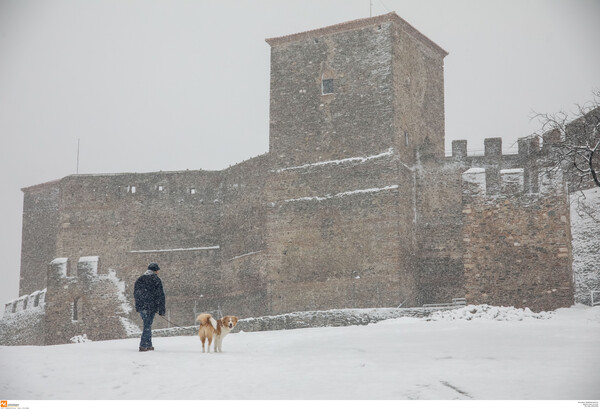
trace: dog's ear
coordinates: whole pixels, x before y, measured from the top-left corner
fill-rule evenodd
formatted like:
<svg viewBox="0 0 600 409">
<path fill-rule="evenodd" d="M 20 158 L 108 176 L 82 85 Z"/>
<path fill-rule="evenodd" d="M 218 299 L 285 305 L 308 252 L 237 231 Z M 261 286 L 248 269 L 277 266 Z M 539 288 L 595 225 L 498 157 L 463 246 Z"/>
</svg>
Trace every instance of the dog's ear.
<svg viewBox="0 0 600 409">
<path fill-rule="evenodd" d="M 237 324 L 238 320 L 239 319 L 235 316 L 233 316 L 231 317 L 234 324 L 235 325 Z"/>
</svg>

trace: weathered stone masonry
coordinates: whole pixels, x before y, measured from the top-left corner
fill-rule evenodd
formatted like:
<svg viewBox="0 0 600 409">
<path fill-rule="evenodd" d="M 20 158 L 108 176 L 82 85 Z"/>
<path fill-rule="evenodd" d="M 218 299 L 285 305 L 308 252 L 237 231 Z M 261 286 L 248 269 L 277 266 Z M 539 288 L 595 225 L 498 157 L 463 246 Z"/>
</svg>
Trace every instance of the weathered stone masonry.
<svg viewBox="0 0 600 409">
<path fill-rule="evenodd" d="M 568 194 L 562 174 L 549 172 L 538 165 L 546 153 L 540 146 L 537 137 L 519 139 L 517 154 L 502 155 L 502 142 L 500 138 L 485 139 L 485 155 L 468 157 L 466 141 L 454 141 L 452 155 L 441 160 L 429 157 L 422 161 L 417 172 L 417 199 L 418 261 L 416 271 L 420 303 L 448 299 L 457 294 L 463 294 L 470 302 L 529 307 L 535 310 L 552 309 L 573 304 L 572 256 Z"/>
<path fill-rule="evenodd" d="M 193 325 L 197 312 L 221 311 L 247 318 L 300 311 L 351 308 L 408 307 L 465 297 L 471 302 L 550 309 L 573 304 L 569 212 L 561 175 L 549 182 L 536 166 L 543 152 L 532 138 L 520 140 L 517 155 L 502 155 L 501 139 L 486 139 L 484 156 L 468 156 L 466 141 L 454 141 L 452 157 L 444 157 L 444 105 L 443 62 L 446 52 L 393 13 L 297 34 L 266 40 L 271 47 L 271 71 L 269 152 L 222 171 L 192 171 L 105 175 L 71 175 L 60 180 L 24 189 L 23 235 L 20 294 L 24 295 L 45 289 L 43 308 L 38 306 L 34 336 L 12 338 L 20 309 L 6 314 L 0 333 L 2 343 L 60 343 L 82 334 L 93 340 L 124 337 L 142 323 L 131 307 L 133 283 L 150 262 L 159 262 L 166 295 L 169 320 L 183 326 Z M 155 320 L 155 328 L 168 326 L 162 319 Z"/>
</svg>

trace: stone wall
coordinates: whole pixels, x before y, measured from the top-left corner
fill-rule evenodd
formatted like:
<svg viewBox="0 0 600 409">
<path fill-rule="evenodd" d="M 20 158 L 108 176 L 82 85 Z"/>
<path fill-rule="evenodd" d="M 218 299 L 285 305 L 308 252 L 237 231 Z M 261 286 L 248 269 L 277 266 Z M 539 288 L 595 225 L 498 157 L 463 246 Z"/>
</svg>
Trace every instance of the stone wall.
<svg viewBox="0 0 600 409">
<path fill-rule="evenodd" d="M 56 246 L 59 224 L 59 205 L 60 181 L 54 181 L 23 189 L 24 196 L 23 203 L 23 213 L 21 259 L 19 294 L 24 295 L 46 287 L 46 271 L 48 263 L 56 257 Z"/>
<path fill-rule="evenodd" d="M 453 306 L 451 307 L 427 308 L 382 308 L 352 309 L 317 311 L 306 311 L 275 315 L 246 318 L 240 319 L 232 333 L 265 331 L 286 330 L 305 328 L 332 327 L 374 324 L 383 320 L 399 318 L 426 318 L 439 311 L 448 311 L 461 307 Z M 157 330 L 153 330 L 153 337 L 192 336 L 198 334 L 199 326 L 189 326 L 185 327 L 174 327 Z M 128 335 L 132 338 L 141 338 L 141 332 Z"/>
<path fill-rule="evenodd" d="M 31 294 L 27 294 L 22 296 L 17 299 L 6 304 L 4 314 L 0 322 L 0 345 L 45 345 L 45 303 L 46 289 L 36 291 Z"/>
<path fill-rule="evenodd" d="M 463 251 L 462 232 L 462 201 L 460 176 L 463 164 L 451 161 L 440 165 L 438 160 L 433 163 L 429 162 L 417 167 L 415 171 L 415 209 L 416 249 L 415 256 L 416 260 L 414 273 L 417 284 L 416 305 L 431 303 L 447 302 L 453 298 L 464 297 Z"/>
<path fill-rule="evenodd" d="M 546 309 L 555 301 L 557 306 L 571 305 L 567 293 L 573 289 L 570 276 L 571 250 L 569 205 L 562 175 L 556 175 L 556 180 L 549 181 L 547 172 L 540 168 L 545 152 L 541 150 L 536 136 L 518 140 L 518 154 L 502 155 L 502 141 L 498 138 L 485 139 L 485 153 L 481 156 L 468 156 L 466 141 L 454 141 L 452 156 L 442 159 L 424 157 L 416 167 L 416 191 L 418 258 L 416 273 L 419 304 L 446 301 L 454 297 L 466 296 L 471 303 L 492 303 Z M 519 282 L 508 280 L 502 272 L 502 278 L 489 279 L 488 288 L 496 285 L 496 293 L 492 296 L 487 290 L 478 292 L 486 296 L 470 298 L 474 293 L 473 274 L 491 273 L 493 265 L 508 266 L 515 248 L 504 248 L 498 237 L 522 237 L 530 246 L 524 244 L 517 250 L 528 254 L 527 259 L 541 259 L 540 263 L 531 262 L 525 266 L 509 268 L 515 271 L 524 271 Z M 471 206 L 474 198 L 486 199 L 486 210 L 474 210 Z M 489 260 L 486 264 L 473 264 L 474 253 Z M 552 288 L 543 290 L 537 285 L 547 278 Z M 556 296 L 550 301 L 542 301 L 549 290 Z M 560 254 L 558 264 L 550 260 L 547 255 Z M 557 220 L 549 215 L 561 214 Z M 537 271 L 536 275 L 528 274 L 530 270 Z M 525 297 L 520 294 L 536 294 Z"/>
<path fill-rule="evenodd" d="M 100 274 L 100 261 L 98 257 L 80 257 L 76 269 L 72 270 L 67 258 L 59 258 L 52 261 L 48 268 L 48 285 L 46 297 L 46 308 L 44 320 L 45 330 L 45 344 L 56 344 L 68 342 L 73 337 L 85 335 L 91 340 L 103 340 L 124 338 L 128 333 L 135 330 L 136 326 L 128 320 L 133 307 L 124 294 L 125 285 L 117 278 L 115 273 Z"/>
<path fill-rule="evenodd" d="M 222 290 L 212 303 L 204 297 L 204 303 L 198 302 L 199 311 L 213 311 L 219 308 L 227 313 L 232 312 L 241 316 L 260 315 L 267 313 L 265 260 L 266 248 L 266 215 L 265 190 L 270 168 L 271 155 L 266 154 L 232 167 L 224 171 L 223 184 L 225 191 L 223 195 L 222 215 L 220 224 L 221 240 L 222 273 L 220 283 Z"/>
<path fill-rule="evenodd" d="M 223 199 L 222 176 L 221 172 L 195 171 L 161 172 L 139 174 L 99 175 L 73 175 L 61 180 L 60 223 L 56 257 L 68 258 L 73 265 L 80 257 L 90 254 L 97 254 L 103 262 L 102 274 L 108 274 L 109 270 L 116 272 L 117 278 L 125 283 L 127 297 L 132 300 L 134 280 L 144 272 L 151 261 L 163 266 L 162 276 L 165 290 L 171 301 L 169 307 L 173 319 L 190 319 L 195 301 L 200 294 L 219 294 L 219 275 L 221 268 L 221 231 L 219 227 Z M 141 321 L 135 313 L 131 318 L 140 326 Z M 71 264 L 70 270 L 77 268 Z M 158 327 L 164 324 L 157 322 Z"/>
<path fill-rule="evenodd" d="M 373 156 L 351 158 L 272 170 L 267 193 L 267 266 L 270 313 L 281 313 L 311 309 L 380 307 L 399 305 L 414 293 L 410 259 L 413 242 L 405 239 L 412 236 L 412 208 L 409 204 L 411 195 L 404 194 L 407 188 L 410 192 L 410 178 L 405 170 L 399 171 L 398 158 L 390 148 Z"/>
<path fill-rule="evenodd" d="M 573 304 L 572 258 L 569 207 L 562 173 L 555 174 L 543 172 L 539 175 L 539 193 L 525 193 L 523 169 L 500 170 L 500 183 L 492 193 L 486 183 L 486 169 L 474 168 L 463 174 L 463 215 L 464 267 L 466 298 L 471 304 L 490 303 L 500 305 L 530 308 L 535 311 L 550 310 L 561 307 L 567 307 Z"/>
<path fill-rule="evenodd" d="M 393 60 L 392 73 L 393 77 L 394 105 L 393 127 L 394 131 L 394 145 L 403 163 L 414 164 L 416 160 L 415 153 L 420 147 L 427 146 L 427 154 L 439 158 L 443 157 L 445 144 L 444 83 L 444 58 L 448 53 L 422 36 L 415 35 L 415 30 L 407 22 L 394 19 L 392 26 L 392 43 Z"/>
</svg>

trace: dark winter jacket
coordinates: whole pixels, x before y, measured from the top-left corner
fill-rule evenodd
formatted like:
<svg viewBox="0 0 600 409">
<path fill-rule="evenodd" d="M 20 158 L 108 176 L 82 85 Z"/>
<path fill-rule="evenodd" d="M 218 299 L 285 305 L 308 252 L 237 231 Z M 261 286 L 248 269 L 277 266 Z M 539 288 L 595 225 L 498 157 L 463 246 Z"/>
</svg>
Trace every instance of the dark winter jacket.
<svg viewBox="0 0 600 409">
<path fill-rule="evenodd" d="M 150 312 L 159 313 L 159 315 L 164 315 L 166 310 L 165 307 L 165 296 L 161 280 L 154 271 L 149 270 L 136 280 L 134 288 L 134 294 L 136 311 L 140 312 L 145 310 Z"/>
</svg>

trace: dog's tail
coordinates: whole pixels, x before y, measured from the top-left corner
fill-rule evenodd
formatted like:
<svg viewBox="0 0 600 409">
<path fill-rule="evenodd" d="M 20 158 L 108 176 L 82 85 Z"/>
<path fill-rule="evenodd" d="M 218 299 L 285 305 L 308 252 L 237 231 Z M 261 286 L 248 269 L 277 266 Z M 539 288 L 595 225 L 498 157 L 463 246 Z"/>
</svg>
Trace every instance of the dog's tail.
<svg viewBox="0 0 600 409">
<path fill-rule="evenodd" d="M 205 325 L 209 325 L 209 324 L 215 329 L 217 329 L 217 321 L 210 315 L 212 314 L 204 313 L 204 314 L 199 314 L 196 320 L 198 322 L 203 326 Z"/>
</svg>

